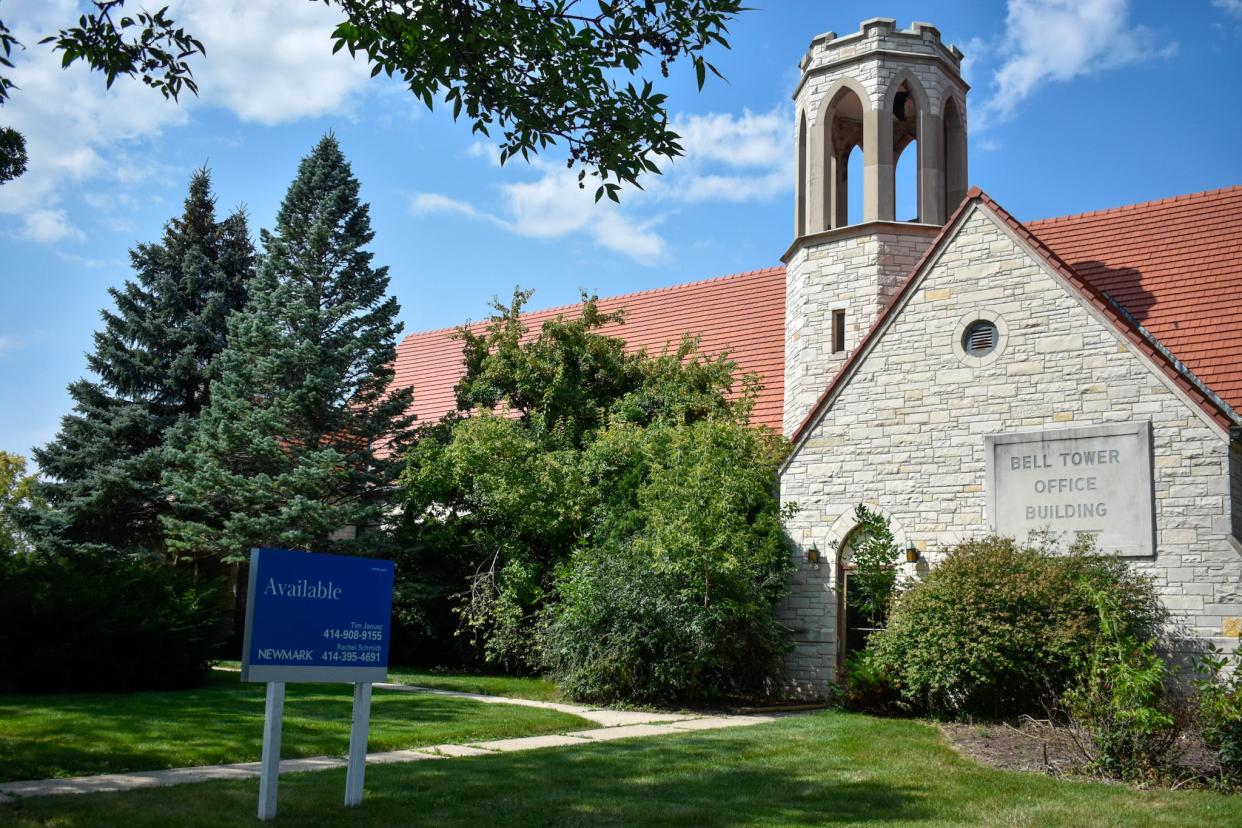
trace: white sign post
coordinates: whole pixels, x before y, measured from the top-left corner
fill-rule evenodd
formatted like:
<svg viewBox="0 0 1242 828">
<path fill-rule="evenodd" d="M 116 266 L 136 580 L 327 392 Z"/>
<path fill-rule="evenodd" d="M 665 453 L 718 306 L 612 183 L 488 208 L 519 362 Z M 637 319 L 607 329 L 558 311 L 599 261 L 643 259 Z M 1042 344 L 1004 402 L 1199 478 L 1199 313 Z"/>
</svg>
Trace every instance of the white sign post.
<svg viewBox="0 0 1242 828">
<path fill-rule="evenodd" d="M 277 807 L 277 796 L 285 687 L 285 682 L 274 681 L 267 683 L 265 713 L 262 747 L 258 817 L 261 821 L 275 818 Z"/>
<path fill-rule="evenodd" d="M 285 682 L 346 682 L 354 685 L 353 705 L 345 799 L 348 808 L 362 802 L 373 681 L 386 681 L 394 568 L 390 561 L 272 549 L 252 549 L 241 681 L 266 682 L 266 704 L 261 763 L 258 818 L 265 821 L 276 817 Z"/>
<path fill-rule="evenodd" d="M 350 807 L 359 805 L 362 801 L 372 692 L 372 684 L 366 681 L 354 684 L 353 709 L 344 805 Z"/>
</svg>

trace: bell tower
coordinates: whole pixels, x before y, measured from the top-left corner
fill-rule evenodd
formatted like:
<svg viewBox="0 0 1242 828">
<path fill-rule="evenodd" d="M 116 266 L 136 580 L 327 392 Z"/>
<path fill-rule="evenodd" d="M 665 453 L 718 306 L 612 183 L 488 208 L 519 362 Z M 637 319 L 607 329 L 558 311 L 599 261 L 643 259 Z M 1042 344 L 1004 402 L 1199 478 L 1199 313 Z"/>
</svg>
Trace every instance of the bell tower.
<svg viewBox="0 0 1242 828">
<path fill-rule="evenodd" d="M 793 244 L 782 258 L 786 265 L 786 347 L 783 430 L 789 435 L 796 428 L 967 192 L 966 97 L 969 88 L 959 75 L 963 52 L 943 42 L 935 26 L 917 22 L 903 31 L 889 18 L 863 21 L 859 32 L 839 38 L 832 32 L 816 36 L 800 63 L 801 79 L 794 96 L 796 107 L 795 231 Z M 896 170 L 902 158 L 916 162 L 913 220 L 897 221 Z M 861 204 L 851 204 L 851 191 L 861 195 Z M 861 164 L 849 162 L 861 150 Z"/>
</svg>

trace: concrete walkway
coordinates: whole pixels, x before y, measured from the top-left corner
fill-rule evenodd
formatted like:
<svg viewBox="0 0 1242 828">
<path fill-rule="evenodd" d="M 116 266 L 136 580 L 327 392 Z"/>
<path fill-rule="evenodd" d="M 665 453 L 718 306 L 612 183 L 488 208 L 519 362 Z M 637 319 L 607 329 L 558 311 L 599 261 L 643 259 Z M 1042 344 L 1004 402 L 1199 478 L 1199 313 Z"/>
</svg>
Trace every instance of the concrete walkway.
<svg viewBox="0 0 1242 828">
<path fill-rule="evenodd" d="M 488 755 L 548 748 L 573 746 L 620 739 L 641 738 L 752 725 L 777 720 L 774 715 L 713 715 L 630 711 L 440 690 L 388 683 L 378 683 L 373 686 L 379 689 L 449 696 L 490 704 L 508 704 L 554 710 L 579 716 L 601 726 L 596 728 L 565 733 L 458 744 L 445 744 L 411 749 L 368 754 L 368 764 L 384 764 Z M 0 804 L 22 797 L 30 797 L 120 791 L 211 781 L 258 778 L 260 771 L 259 762 L 250 762 L 141 772 L 0 783 Z M 321 756 L 300 759 L 282 760 L 280 774 L 321 771 L 346 767 L 345 758 Z"/>
</svg>

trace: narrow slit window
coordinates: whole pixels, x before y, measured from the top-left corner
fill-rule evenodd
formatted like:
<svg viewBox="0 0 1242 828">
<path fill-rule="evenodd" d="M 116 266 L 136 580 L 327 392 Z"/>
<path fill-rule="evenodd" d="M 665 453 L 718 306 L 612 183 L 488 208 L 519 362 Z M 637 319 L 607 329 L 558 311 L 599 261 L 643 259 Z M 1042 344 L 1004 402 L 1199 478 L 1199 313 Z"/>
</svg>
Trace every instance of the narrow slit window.
<svg viewBox="0 0 1242 828">
<path fill-rule="evenodd" d="M 840 353 L 845 351 L 845 310 L 834 310 L 832 313 L 832 349 L 833 353 Z"/>
</svg>

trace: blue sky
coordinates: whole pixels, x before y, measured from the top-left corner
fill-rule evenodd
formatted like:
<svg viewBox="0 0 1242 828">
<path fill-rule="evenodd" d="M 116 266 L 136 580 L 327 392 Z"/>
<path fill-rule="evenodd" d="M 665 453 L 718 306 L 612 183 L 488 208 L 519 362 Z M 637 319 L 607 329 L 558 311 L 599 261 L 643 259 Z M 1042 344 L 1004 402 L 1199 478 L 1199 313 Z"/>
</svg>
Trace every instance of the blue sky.
<svg viewBox="0 0 1242 828">
<path fill-rule="evenodd" d="M 108 288 L 128 278 L 127 250 L 138 241 L 153 241 L 179 208 L 191 170 L 208 163 L 222 211 L 244 204 L 255 232 L 269 226 L 299 160 L 328 129 L 337 134 L 372 207 L 377 262 L 388 264 L 407 333 L 484 317 L 491 296 L 507 296 L 516 284 L 535 289 L 533 308 L 572 302 L 582 288 L 609 295 L 773 265 L 791 241 L 793 120 L 790 95 L 797 81 L 797 63 L 814 34 L 854 32 L 862 19 L 879 16 L 932 22 L 968 55 L 971 178 L 1021 219 L 1048 217 L 1242 183 L 1242 110 L 1232 83 L 1242 73 L 1242 0 L 1035 0 L 877 3 L 828 0 L 759 0 L 733 25 L 732 50 L 714 56 L 727 81 L 711 81 L 700 94 L 684 66 L 664 86 L 689 153 L 643 192 L 624 193 L 622 206 L 595 204 L 572 185 L 556 152 L 532 164 L 496 165 L 494 151 L 441 111 L 429 113 L 393 82 L 370 80 L 364 67 L 329 51 L 334 12 L 306 0 L 180 0 L 171 13 L 206 43 L 209 57 L 194 64 L 202 95 L 179 106 L 136 84 L 119 81 L 112 91 L 80 67 L 65 71 L 36 39 L 75 18 L 75 0 L 2 0 L 0 15 L 27 45 L 11 75 L 20 86 L 0 118 L 27 134 L 31 163 L 26 177 L 0 187 L 0 449 L 23 453 L 51 438 L 70 404 L 64 386 L 81 375 Z"/>
</svg>

